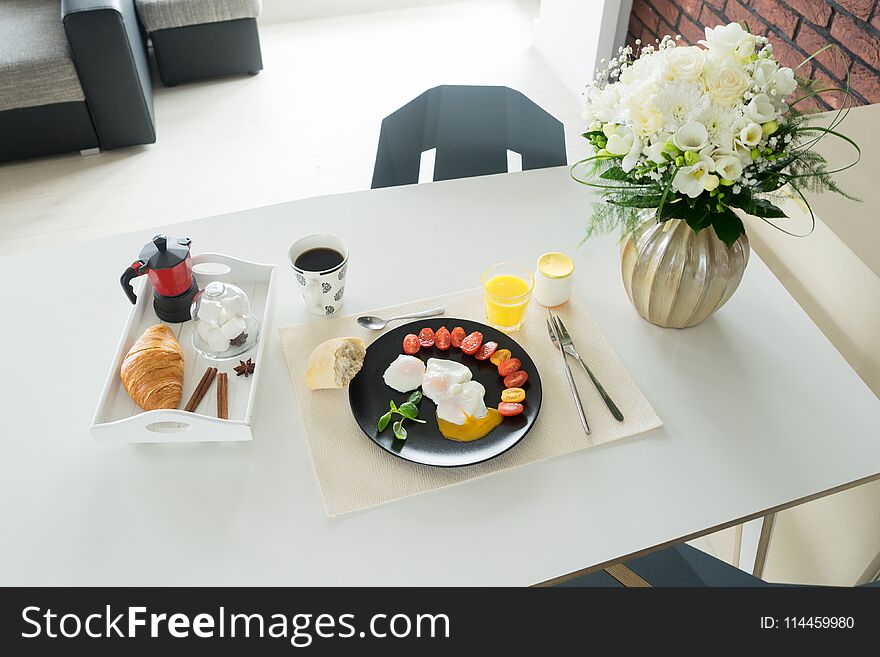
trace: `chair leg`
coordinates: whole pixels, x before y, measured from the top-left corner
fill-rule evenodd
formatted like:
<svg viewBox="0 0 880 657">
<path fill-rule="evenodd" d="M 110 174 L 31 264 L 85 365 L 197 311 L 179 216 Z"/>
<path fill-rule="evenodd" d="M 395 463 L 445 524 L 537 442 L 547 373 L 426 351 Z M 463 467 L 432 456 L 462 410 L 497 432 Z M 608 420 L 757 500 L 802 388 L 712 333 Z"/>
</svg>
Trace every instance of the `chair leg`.
<svg viewBox="0 0 880 657">
<path fill-rule="evenodd" d="M 775 521 L 775 512 L 764 516 L 758 543 L 754 566 L 752 574 L 756 577 L 762 578 L 767 556 L 769 549 L 770 541 Z"/>
</svg>

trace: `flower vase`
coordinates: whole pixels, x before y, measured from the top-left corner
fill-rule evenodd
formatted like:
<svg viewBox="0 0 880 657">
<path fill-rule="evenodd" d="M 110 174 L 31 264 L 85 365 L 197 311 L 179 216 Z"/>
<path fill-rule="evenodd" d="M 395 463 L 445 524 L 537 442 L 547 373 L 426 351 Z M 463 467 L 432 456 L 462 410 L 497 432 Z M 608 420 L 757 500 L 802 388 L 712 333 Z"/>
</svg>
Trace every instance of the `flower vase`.
<svg viewBox="0 0 880 657">
<path fill-rule="evenodd" d="M 749 240 L 744 232 L 729 248 L 717 237 L 713 228 L 709 227 L 697 233 L 683 220 L 671 219 L 661 223 L 651 214 L 624 243 L 622 251 L 622 277 L 628 297 L 640 315 L 653 324 L 668 328 L 684 328 L 694 326 L 702 322 L 725 304 L 740 284 L 750 253 Z"/>
</svg>

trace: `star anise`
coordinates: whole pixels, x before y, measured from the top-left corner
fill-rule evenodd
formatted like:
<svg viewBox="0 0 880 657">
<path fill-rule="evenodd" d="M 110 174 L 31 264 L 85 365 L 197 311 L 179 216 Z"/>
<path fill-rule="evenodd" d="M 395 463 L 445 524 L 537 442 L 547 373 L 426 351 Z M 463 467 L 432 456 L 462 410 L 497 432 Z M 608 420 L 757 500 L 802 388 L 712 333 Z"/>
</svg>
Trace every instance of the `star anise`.
<svg viewBox="0 0 880 657">
<path fill-rule="evenodd" d="M 243 375 L 247 378 L 251 374 L 255 373 L 255 363 L 253 363 L 251 357 L 246 361 L 240 361 L 240 365 L 234 367 L 238 377 L 239 376 Z"/>
</svg>

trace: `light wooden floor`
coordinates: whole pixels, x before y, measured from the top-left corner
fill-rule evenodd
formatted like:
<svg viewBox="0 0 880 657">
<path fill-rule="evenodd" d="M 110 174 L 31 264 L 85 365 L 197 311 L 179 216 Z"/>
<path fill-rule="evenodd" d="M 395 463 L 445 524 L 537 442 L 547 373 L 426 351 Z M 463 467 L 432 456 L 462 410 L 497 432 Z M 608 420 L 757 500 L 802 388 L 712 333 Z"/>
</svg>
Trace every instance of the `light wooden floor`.
<svg viewBox="0 0 880 657">
<path fill-rule="evenodd" d="M 158 139 L 157 144 L 86 156 L 74 154 L 0 166 L 0 255 L 142 229 L 146 239 L 161 225 L 305 197 L 369 188 L 381 118 L 428 88 L 443 83 L 507 85 L 520 90 L 566 124 L 571 159 L 585 151 L 579 143 L 580 107 L 530 45 L 536 3 L 529 0 L 478 0 L 363 15 L 261 26 L 265 70 L 257 78 L 242 77 L 154 90 Z"/>
</svg>

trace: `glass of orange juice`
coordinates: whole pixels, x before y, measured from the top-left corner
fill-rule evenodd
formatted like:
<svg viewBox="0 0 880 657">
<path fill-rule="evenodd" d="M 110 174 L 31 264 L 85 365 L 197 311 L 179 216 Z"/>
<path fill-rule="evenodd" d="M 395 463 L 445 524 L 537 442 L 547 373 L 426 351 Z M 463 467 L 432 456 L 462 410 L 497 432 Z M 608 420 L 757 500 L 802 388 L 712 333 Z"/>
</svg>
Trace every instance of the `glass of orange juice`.
<svg viewBox="0 0 880 657">
<path fill-rule="evenodd" d="M 499 330 L 510 332 L 519 330 L 524 320 L 527 307 L 531 297 L 534 285 L 533 276 L 529 268 L 518 264 L 500 263 L 489 267 L 484 273 L 482 279 L 488 324 Z"/>
</svg>

